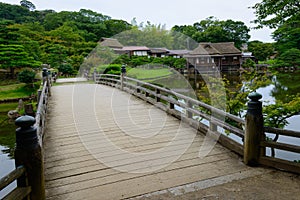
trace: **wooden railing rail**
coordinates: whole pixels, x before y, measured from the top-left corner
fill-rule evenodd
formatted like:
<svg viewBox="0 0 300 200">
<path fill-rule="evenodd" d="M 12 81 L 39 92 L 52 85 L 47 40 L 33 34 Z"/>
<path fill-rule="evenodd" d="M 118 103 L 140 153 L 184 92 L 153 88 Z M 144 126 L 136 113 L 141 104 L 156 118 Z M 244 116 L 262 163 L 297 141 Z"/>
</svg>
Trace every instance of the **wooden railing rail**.
<svg viewBox="0 0 300 200">
<path fill-rule="evenodd" d="M 43 87 L 41 91 L 41 94 L 39 95 L 38 104 L 36 115 L 35 120 L 36 118 L 36 122 L 35 125 L 37 128 L 37 133 L 39 137 L 39 141 L 41 146 L 43 145 L 43 139 L 45 131 L 46 124 L 46 120 L 47 108 L 49 98 L 51 95 L 50 91 L 51 91 L 50 79 L 46 79 L 48 80 L 44 81 Z"/>
<path fill-rule="evenodd" d="M 42 90 L 38 91 L 38 106 L 35 118 L 30 116 L 22 116 L 16 119 L 15 124 L 20 127 L 16 131 L 16 138 L 15 161 L 16 169 L 0 180 L 0 188 L 1 190 L 17 179 L 17 188 L 16 188 L 5 196 L 4 199 L 22 199 L 41 200 L 45 199 L 45 192 L 44 171 L 42 147 L 45 130 L 48 100 L 51 95 L 51 78 L 57 78 L 55 77 L 50 77 L 47 71 L 43 69 L 43 86 Z"/>
<path fill-rule="evenodd" d="M 146 101 L 155 105 L 161 109 L 174 116 L 188 123 L 195 128 L 204 133 L 207 133 L 218 139 L 221 144 L 241 155 L 243 155 L 243 144 L 231 139 L 226 135 L 224 134 L 225 130 L 237 136 L 242 142 L 244 135 L 244 131 L 242 128 L 245 124 L 244 120 L 202 102 L 169 89 L 128 77 L 123 77 L 123 90 L 136 96 Z M 116 75 L 100 74 L 102 75 L 96 75 L 96 83 L 104 84 L 119 88 L 121 89 L 121 81 L 120 76 Z M 224 121 L 231 121 L 239 126 L 234 126 Z M 176 106 L 182 109 L 185 113 L 180 112 L 176 107 Z M 206 123 L 198 119 L 204 119 L 208 122 Z M 223 128 L 223 133 L 219 131 Z"/>
<path fill-rule="evenodd" d="M 275 135 L 274 139 L 271 139 L 267 138 L 267 139 L 260 142 L 260 146 L 264 148 L 270 148 L 271 150 L 271 154 L 270 156 L 264 155 L 259 159 L 260 163 L 266 165 L 274 167 L 275 166 L 278 168 L 293 172 L 300 173 L 300 147 L 299 145 L 295 145 L 282 142 L 278 142 L 278 140 L 281 136 L 285 136 L 297 139 L 300 141 L 300 131 L 285 130 L 277 128 L 268 127 L 264 127 L 264 133 L 273 134 Z M 281 158 L 277 158 L 275 154 L 276 150 L 281 150 L 285 151 L 299 154 L 299 160 L 288 160 Z"/>
<path fill-rule="evenodd" d="M 101 74 L 95 76 L 95 82 L 112 86 L 121 89 L 142 99 L 156 106 L 170 114 L 188 123 L 195 128 L 203 133 L 208 134 L 217 140 L 219 143 L 244 157 L 245 164 L 253 166 L 261 164 L 293 172 L 300 173 L 300 164 L 296 162 L 284 160 L 271 156 L 266 156 L 266 148 L 278 149 L 296 153 L 300 153 L 300 145 L 284 144 L 275 140 L 271 141 L 266 137 L 265 132 L 274 134 L 300 138 L 300 133 L 295 131 L 285 130 L 267 127 L 263 126 L 262 104 L 259 100 L 262 96 L 256 92 L 249 95 L 250 100 L 248 104 L 248 109 L 245 120 L 216 108 L 197 100 L 166 88 L 125 76 L 121 79 L 118 75 Z M 240 139 L 234 139 L 224 134 L 225 130 Z M 176 106 L 185 111 L 183 114 Z M 198 119 L 206 119 L 206 123 Z"/>
<path fill-rule="evenodd" d="M 14 181 L 23 176 L 27 177 L 26 176 L 26 170 L 24 166 L 19 166 L 14 170 L 4 177 L 0 179 L 0 190 L 2 190 L 5 188 Z M 9 200 L 7 199 L 16 200 L 22 200 L 29 196 L 29 195 L 31 191 L 31 187 L 27 185 L 28 186 L 22 187 L 18 187 L 4 197 L 3 200 Z M 26 182 L 28 181 L 26 180 L 25 180 Z"/>
</svg>

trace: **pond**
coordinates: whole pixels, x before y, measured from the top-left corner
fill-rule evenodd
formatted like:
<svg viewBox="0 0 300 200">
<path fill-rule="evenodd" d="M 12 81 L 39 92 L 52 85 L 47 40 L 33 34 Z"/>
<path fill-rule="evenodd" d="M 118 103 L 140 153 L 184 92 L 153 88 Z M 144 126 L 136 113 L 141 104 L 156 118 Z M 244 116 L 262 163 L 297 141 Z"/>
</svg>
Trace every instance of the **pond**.
<svg viewBox="0 0 300 200">
<path fill-rule="evenodd" d="M 15 132 L 16 126 L 14 125 L 14 121 L 12 121 L 8 120 L 7 113 L 9 110 L 13 110 L 17 108 L 18 103 L 9 103 L 5 104 L 0 104 L 0 178 L 1 178 L 5 175 L 6 175 L 10 172 L 15 169 L 14 158 L 14 154 L 13 156 L 15 144 Z M 4 190 L 0 190 L 0 199 L 2 199 L 4 194 L 5 194 L 13 189 L 16 185 L 15 181 L 8 187 Z"/>
<path fill-rule="evenodd" d="M 295 72 L 284 72 L 268 73 L 268 78 L 256 91 L 263 96 L 261 100 L 263 103 L 263 105 L 274 104 L 276 100 L 280 100 L 284 102 L 288 101 L 290 96 L 299 94 L 300 90 L 300 70 Z M 252 80 L 245 79 L 245 75 L 238 72 L 235 73 L 229 72 L 227 73 L 222 73 L 221 76 L 226 77 L 229 81 L 228 88 L 233 91 L 241 91 L 243 86 L 245 86 L 245 82 Z M 294 115 L 293 117 L 288 118 L 288 124 L 283 128 L 288 130 L 300 131 L 300 115 Z M 275 157 L 282 158 L 293 161 L 296 160 L 300 160 L 300 155 L 296 153 L 286 152 L 287 151 L 275 150 Z M 196 94 L 201 94 L 201 84 L 203 87 L 203 79 L 201 75 L 196 76 L 192 75 L 189 79 L 190 84 L 195 88 Z M 290 144 L 298 145 L 300 146 L 300 138 L 295 138 L 283 136 L 279 136 L 278 142 L 282 142 Z M 271 155 L 271 150 L 267 148 L 266 154 Z M 241 116 L 245 115 L 246 111 L 241 109 Z M 274 134 L 267 134 L 267 137 L 274 138 Z M 235 86 L 240 85 L 240 88 Z M 251 78 L 257 78 L 256 76 Z M 229 137 L 233 137 L 235 139 L 233 135 Z M 298 113 L 300 114 L 300 109 Z"/>
</svg>

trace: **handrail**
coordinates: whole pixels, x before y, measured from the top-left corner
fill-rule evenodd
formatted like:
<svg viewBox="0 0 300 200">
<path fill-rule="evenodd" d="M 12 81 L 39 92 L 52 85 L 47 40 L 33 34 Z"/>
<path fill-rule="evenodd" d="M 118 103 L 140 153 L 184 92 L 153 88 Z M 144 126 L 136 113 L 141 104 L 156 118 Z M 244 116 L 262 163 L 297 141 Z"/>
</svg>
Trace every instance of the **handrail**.
<svg viewBox="0 0 300 200">
<path fill-rule="evenodd" d="M 23 165 L 18 167 L 17 168 L 4 177 L 0 179 L 0 190 L 1 190 L 5 188 L 14 181 L 23 176 L 25 176 L 26 172 L 26 170 L 24 166 Z M 31 187 L 30 186 L 26 186 L 24 187 L 20 187 L 15 189 L 6 195 L 3 199 L 8 199 L 21 200 L 29 196 L 29 195 L 31 191 Z M 27 182 L 26 180 L 25 182 Z"/>
<path fill-rule="evenodd" d="M 255 120 L 248 124 L 248 129 L 246 130 L 247 125 L 245 120 L 216 108 L 197 100 L 166 88 L 125 76 L 122 77 L 118 75 L 101 74 L 95 76 L 96 78 L 95 82 L 108 85 L 119 88 L 144 100 L 164 110 L 168 113 L 187 122 L 195 128 L 214 137 L 224 146 L 241 155 L 244 156 L 244 162 L 250 165 L 257 163 L 293 172 L 300 173 L 300 164 L 292 161 L 285 160 L 271 156 L 265 156 L 265 150 L 267 146 L 273 150 L 277 149 L 296 153 L 300 153 L 300 146 L 298 145 L 286 144 L 281 142 L 277 142 L 277 140 L 280 135 L 298 138 L 300 138 L 300 132 L 268 127 L 263 127 L 263 117 L 262 120 L 262 132 L 258 134 L 254 133 L 261 130 L 259 129 L 252 129 L 251 126 L 257 126 Z M 241 141 L 237 141 L 219 132 L 218 127 L 228 131 L 238 137 Z M 265 137 L 265 132 L 276 135 L 275 139 L 272 142 Z M 249 137 L 259 137 L 258 142 L 256 143 L 249 143 Z M 207 120 L 209 125 L 205 124 L 198 120 L 194 117 L 202 118 Z M 184 114 L 175 109 L 175 105 L 180 107 L 185 110 Z M 245 144 L 244 138 L 247 133 L 247 144 Z M 234 122 L 237 126 L 230 124 L 227 120 Z M 251 116 L 248 120 L 254 120 Z M 252 105 L 255 100 L 252 100 Z M 251 162 L 253 158 L 254 163 Z"/>
<path fill-rule="evenodd" d="M 299 164 L 300 166 L 300 164 L 296 162 L 290 161 L 280 158 L 275 157 L 276 151 L 274 150 L 281 150 L 300 154 L 300 147 L 299 145 L 295 145 L 282 142 L 278 142 L 279 137 L 281 136 L 285 136 L 300 139 L 300 131 L 286 130 L 270 127 L 264 127 L 264 132 L 270 134 L 275 134 L 275 138 L 273 140 L 267 139 L 263 141 L 260 142 L 260 146 L 265 148 L 267 147 L 271 149 L 271 155 L 269 156 L 265 155 L 260 159 L 263 164 L 271 166 L 278 165 L 280 164 L 280 168 L 285 169 L 289 171 L 293 171 L 297 173 L 300 173 Z M 299 155 L 299 159 L 300 161 L 300 157 Z"/>
<path fill-rule="evenodd" d="M 200 101 L 186 96 L 171 90 L 169 90 L 165 88 L 148 83 L 135 79 L 127 77 L 125 77 L 125 79 L 137 82 L 138 83 L 148 86 L 158 89 L 163 92 L 165 92 L 171 95 L 174 95 L 182 99 L 184 99 L 198 106 L 200 106 L 207 109 L 216 114 L 221 114 L 219 115 L 225 116 L 232 120 L 244 125 L 245 125 L 245 120 L 242 119 L 236 116 L 213 107 Z M 116 75 L 113 76 L 116 77 Z"/>
<path fill-rule="evenodd" d="M 298 131 L 289 130 L 276 128 L 270 127 L 264 127 L 264 131 L 272 134 L 277 134 L 281 135 L 294 137 L 299 138 L 300 138 L 300 132 Z"/>
<path fill-rule="evenodd" d="M 44 176 L 43 157 L 41 148 L 43 143 L 43 138 L 45 129 L 48 99 L 51 94 L 50 89 L 51 85 L 51 81 L 49 77 L 43 77 L 43 86 L 42 91 L 38 91 L 38 106 L 36 114 L 35 121 L 28 116 L 22 116 L 16 120 L 20 128 L 16 130 L 16 134 L 18 139 L 16 141 L 15 157 L 16 169 L 10 173 L 0 180 L 0 190 L 6 187 L 11 183 L 17 179 L 17 188 L 16 188 L 4 197 L 4 199 L 23 199 L 29 196 L 33 199 L 45 199 Z M 25 134 L 19 134 L 22 133 L 23 130 Z M 26 140 L 25 144 L 22 140 Z M 27 127 L 29 123 L 30 127 Z"/>
<path fill-rule="evenodd" d="M 26 170 L 24 166 L 20 166 L 18 167 L 7 175 L 0 179 L 0 190 L 4 189 L 6 187 L 11 183 L 24 174 Z"/>
<path fill-rule="evenodd" d="M 237 153 L 243 156 L 242 144 L 231 139 L 226 135 L 218 131 L 218 127 L 222 128 L 237 136 L 242 142 L 244 135 L 244 131 L 242 128 L 245 124 L 245 120 L 216 108 L 197 100 L 166 88 L 132 78 L 123 76 L 123 80 L 124 90 L 155 105 L 178 118 L 180 118 L 189 123 L 195 128 L 204 132 L 212 132 L 219 137 L 219 142 Z M 95 82 L 105 84 L 120 88 L 121 83 L 120 76 L 107 74 L 95 75 L 96 79 Z M 186 111 L 185 115 L 175 109 L 175 105 L 180 107 Z M 228 123 L 224 122 L 224 120 L 230 120 L 239 125 L 239 128 Z M 206 119 L 210 125 L 205 124 L 198 119 L 200 118 Z M 229 142 L 228 143 L 228 139 L 233 141 Z"/>
<path fill-rule="evenodd" d="M 48 99 L 50 95 L 50 80 L 48 79 L 45 81 L 44 82 L 42 90 L 40 97 L 38 101 L 38 106 L 35 119 L 36 119 L 36 123 L 35 125 L 37 128 L 37 134 L 39 138 L 40 145 L 42 146 L 43 142 L 44 133 L 46 121 L 46 117 L 47 109 Z"/>
</svg>

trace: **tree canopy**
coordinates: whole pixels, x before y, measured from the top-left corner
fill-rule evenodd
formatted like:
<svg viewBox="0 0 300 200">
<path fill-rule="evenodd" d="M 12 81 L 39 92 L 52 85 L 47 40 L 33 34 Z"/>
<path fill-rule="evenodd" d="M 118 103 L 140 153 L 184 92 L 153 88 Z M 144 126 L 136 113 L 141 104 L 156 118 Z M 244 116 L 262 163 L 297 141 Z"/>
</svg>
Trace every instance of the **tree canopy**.
<svg viewBox="0 0 300 200">
<path fill-rule="evenodd" d="M 243 44 L 247 43 L 250 37 L 249 33 L 250 29 L 243 23 L 245 22 L 231 20 L 221 21 L 213 17 L 206 18 L 208 19 L 197 22 L 192 25 L 175 26 L 171 29 L 182 33 L 190 37 L 198 42 L 234 42 L 237 48 L 241 48 Z"/>
<path fill-rule="evenodd" d="M 255 9 L 255 14 L 257 18 L 254 22 L 259 25 L 256 27 L 260 28 L 264 26 L 267 26 L 271 28 L 276 28 L 280 26 L 286 22 L 287 20 L 291 20 L 294 16 L 299 16 L 300 12 L 300 1 L 298 0 L 262 0 L 262 2 L 258 3 L 257 3 L 251 8 Z"/>
<path fill-rule="evenodd" d="M 275 51 L 274 46 L 272 43 L 264 43 L 260 41 L 255 40 L 248 43 L 248 51 L 252 52 L 255 57 L 256 58 L 260 61 L 264 61 L 268 59 L 273 55 Z"/>
</svg>

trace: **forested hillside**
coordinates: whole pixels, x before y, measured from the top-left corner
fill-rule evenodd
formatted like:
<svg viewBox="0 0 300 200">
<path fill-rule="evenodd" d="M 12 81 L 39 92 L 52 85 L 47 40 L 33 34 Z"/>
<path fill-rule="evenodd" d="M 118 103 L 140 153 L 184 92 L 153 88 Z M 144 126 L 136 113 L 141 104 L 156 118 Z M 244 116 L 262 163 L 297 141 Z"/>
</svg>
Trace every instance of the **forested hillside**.
<svg viewBox="0 0 300 200">
<path fill-rule="evenodd" d="M 12 5 L 4 3 L 0 3 L 0 62 L 1 68 L 10 68 L 13 73 L 14 68 L 29 67 L 36 67 L 43 63 L 49 64 L 53 67 L 57 67 L 63 63 L 68 63 L 77 71 L 84 58 L 97 44 L 98 40 L 102 37 L 110 37 L 120 32 L 131 29 L 131 25 L 125 21 L 112 18 L 90 10 L 81 9 L 79 12 L 72 12 L 68 11 L 56 12 L 53 10 L 44 10 L 40 11 L 36 10 L 34 5 L 28 1 L 21 1 L 21 5 Z"/>
</svg>

